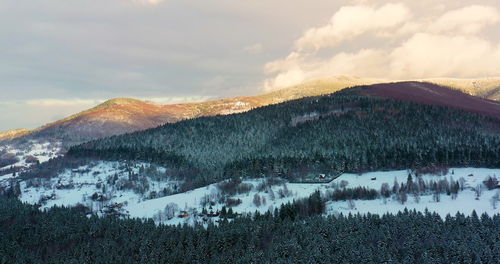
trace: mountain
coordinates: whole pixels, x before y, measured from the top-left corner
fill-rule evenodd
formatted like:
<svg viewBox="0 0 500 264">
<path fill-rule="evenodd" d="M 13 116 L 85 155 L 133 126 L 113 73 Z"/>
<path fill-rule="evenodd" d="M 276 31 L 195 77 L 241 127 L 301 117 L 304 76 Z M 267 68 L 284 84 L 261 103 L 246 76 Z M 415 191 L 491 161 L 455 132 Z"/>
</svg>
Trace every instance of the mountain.
<svg viewBox="0 0 500 264">
<path fill-rule="evenodd" d="M 31 131 L 24 130 L 20 133 L 9 133 L 10 136 L 0 137 L 0 141 L 11 139 L 19 139 L 24 142 L 34 139 L 38 141 L 45 141 L 62 143 L 63 148 L 90 140 L 128 133 L 155 127 L 165 124 L 198 117 L 230 114 L 244 112 L 255 108 L 284 102 L 305 97 L 323 95 L 328 94 L 349 87 L 380 83 L 389 83 L 387 80 L 361 78 L 346 76 L 337 76 L 308 81 L 302 84 L 260 95 L 252 96 L 246 96 L 202 102 L 165 105 L 161 105 L 128 98 L 122 98 L 112 99 L 91 109 L 82 112 Z M 442 79 L 421 80 L 421 82 L 429 82 L 448 87 L 476 96 L 493 100 L 500 100 L 500 78 L 474 79 Z M 422 94 L 422 96 L 436 99 L 436 94 Z M 469 100 L 464 105 L 473 102 Z"/>
<path fill-rule="evenodd" d="M 468 95 L 458 90 L 451 89 L 447 87 L 436 85 L 431 83 L 417 82 L 404 82 L 400 83 L 394 83 L 378 84 L 367 87 L 359 87 L 361 94 L 368 95 L 385 97 L 405 101 L 441 106 L 450 107 L 463 110 L 494 117 L 500 118 L 500 102 L 486 99 L 480 97 Z"/>
<path fill-rule="evenodd" d="M 36 140 L 41 141 L 62 142 L 64 146 L 69 146 L 90 140 L 128 133 L 182 120 L 205 116 L 223 115 L 244 112 L 254 108 L 283 102 L 309 96 L 315 96 L 330 93 L 347 87 L 364 84 L 375 83 L 376 80 L 365 79 L 343 76 L 321 80 L 316 80 L 288 88 L 261 95 L 240 97 L 216 100 L 204 102 L 163 105 L 127 98 L 118 98 L 109 100 L 93 108 L 41 127 L 31 131 L 26 131 L 22 134 L 14 135 L 2 139 L 12 139 L 19 138 L 23 141 Z"/>
<path fill-rule="evenodd" d="M 30 132 L 30 130 L 26 129 L 12 129 L 14 130 L 9 130 L 4 132 L 0 132 L 0 141 L 5 140 L 11 139 L 15 138 L 20 137 Z"/>
<path fill-rule="evenodd" d="M 434 78 L 432 79 L 425 79 L 421 81 L 423 81 L 454 88 L 471 95 L 497 101 L 500 101 L 500 78 L 493 78 L 471 79 L 464 79 L 442 78 Z"/>
<path fill-rule="evenodd" d="M 240 114 L 198 118 L 184 121 L 130 134 L 92 141 L 70 148 L 68 158 L 95 158 L 101 160 L 133 160 L 157 163 L 173 169 L 169 170 L 170 176 L 191 180 L 195 186 L 234 176 L 280 175 L 292 180 L 305 175 L 327 172 L 332 173 L 343 171 L 353 172 L 394 169 L 436 165 L 449 166 L 500 166 L 500 120 L 494 113 L 500 111 L 499 105 L 487 100 L 473 97 L 445 87 L 417 82 L 397 83 L 355 87 L 324 96 L 305 98 L 260 108 Z M 419 102 L 419 96 L 428 97 L 432 95 L 439 99 Z M 460 102 L 476 102 L 465 109 L 460 106 Z M 490 108 L 484 108 L 482 104 L 491 104 Z M 451 105 L 447 101 L 459 102 Z M 47 171 L 54 171 L 49 165 Z"/>
</svg>

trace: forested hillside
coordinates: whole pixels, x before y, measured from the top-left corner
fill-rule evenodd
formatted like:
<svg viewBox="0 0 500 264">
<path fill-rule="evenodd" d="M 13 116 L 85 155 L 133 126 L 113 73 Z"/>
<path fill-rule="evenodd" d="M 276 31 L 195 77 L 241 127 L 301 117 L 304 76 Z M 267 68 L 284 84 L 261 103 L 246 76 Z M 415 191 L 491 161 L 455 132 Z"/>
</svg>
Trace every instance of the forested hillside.
<svg viewBox="0 0 500 264">
<path fill-rule="evenodd" d="M 382 215 L 323 217 L 299 213 L 314 205 L 313 195 L 305 204 L 291 204 L 283 206 L 273 213 L 237 218 L 230 222 L 223 220 L 219 225 L 197 226 L 156 226 L 153 222 L 129 219 L 86 217 L 82 208 L 55 208 L 45 212 L 40 212 L 32 206 L 22 204 L 18 201 L 0 197 L 0 263 L 205 263 L 423 263 L 496 263 L 500 252 L 500 216 L 477 215 L 467 216 L 460 214 L 443 220 L 438 214 L 410 212 L 406 211 L 395 215 Z"/>
<path fill-rule="evenodd" d="M 291 179 L 317 173 L 334 174 L 340 171 L 353 172 L 372 170 L 406 168 L 436 165 L 500 167 L 500 119 L 444 107 L 414 103 L 373 96 L 364 96 L 356 89 L 347 89 L 327 96 L 306 98 L 256 109 L 246 113 L 224 116 L 198 118 L 135 133 L 93 141 L 70 149 L 69 154 L 71 158 L 88 157 L 115 160 L 142 160 L 161 164 L 171 168 L 172 176 L 181 177 L 199 185 L 234 176 L 262 176 L 277 175 Z"/>
<path fill-rule="evenodd" d="M 43 142 L 62 143 L 64 148 L 95 139 L 124 134 L 156 127 L 168 123 L 172 123 L 187 119 L 205 116 L 224 115 L 245 112 L 257 107 L 270 105 L 310 96 L 317 96 L 331 93 L 349 87 L 366 84 L 370 84 L 382 81 L 344 76 L 339 76 L 323 80 L 308 81 L 302 84 L 262 94 L 251 96 L 243 96 L 199 102 L 191 102 L 165 105 L 129 98 L 114 98 L 92 108 L 48 124 L 33 130 L 19 130 L 0 133 L 0 142 L 5 144 L 20 147 L 33 144 L 32 140 Z M 14 141 L 3 141 L 11 139 Z"/>
</svg>

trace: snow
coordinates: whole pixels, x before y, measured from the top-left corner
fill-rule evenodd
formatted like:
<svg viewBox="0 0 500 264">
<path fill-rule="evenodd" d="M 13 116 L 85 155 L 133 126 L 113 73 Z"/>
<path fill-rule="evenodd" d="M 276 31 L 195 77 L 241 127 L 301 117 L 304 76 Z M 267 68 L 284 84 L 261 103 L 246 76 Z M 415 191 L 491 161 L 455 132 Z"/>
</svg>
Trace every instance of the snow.
<svg viewBox="0 0 500 264">
<path fill-rule="evenodd" d="M 0 168 L 0 172 L 3 169 L 10 168 L 11 166 L 22 167 L 28 167 L 31 165 L 25 161 L 27 157 L 32 156 L 38 159 L 40 163 L 48 161 L 49 159 L 57 157 L 61 149 L 61 143 L 39 142 L 40 141 L 30 140 L 26 145 L 26 147 L 20 147 L 15 145 L 9 144 L 0 146 L 0 151 L 4 151 L 8 153 L 12 153 L 16 155 L 19 159 L 17 163 Z"/>
<path fill-rule="evenodd" d="M 348 187 L 358 187 L 358 186 L 371 188 L 379 190 L 383 183 L 388 183 L 392 186 L 395 179 L 400 183 L 407 181 L 409 170 L 400 170 L 396 171 L 385 171 L 371 172 L 360 175 L 354 174 L 343 174 L 332 182 L 340 183 L 343 179 L 349 182 Z M 500 176 L 500 169 L 476 168 L 450 168 L 448 174 L 443 176 L 430 175 L 426 174 L 421 176 L 425 181 L 432 180 L 436 180 L 453 177 L 454 181 L 462 177 L 466 180 L 468 185 L 472 187 L 483 181 L 488 176 Z M 376 178 L 376 180 L 371 180 L 372 178 Z M 474 176 L 467 176 L 471 174 Z"/>
<path fill-rule="evenodd" d="M 21 182 L 21 200 L 33 204 L 39 203 L 40 198 L 51 196 L 41 208 L 49 208 L 55 205 L 73 206 L 77 204 L 82 204 L 101 214 L 104 205 L 123 204 L 123 214 L 136 218 L 153 218 L 165 224 L 175 225 L 185 223 L 191 224 L 203 220 L 198 215 L 203 210 L 202 201 L 209 197 L 213 202 L 212 206 L 205 204 L 205 209 L 217 212 L 226 204 L 218 202 L 222 195 L 217 183 L 185 192 L 147 200 L 148 194 L 153 191 L 157 192 L 165 188 L 174 189 L 183 182 L 165 178 L 167 168 L 159 167 L 151 167 L 162 179 L 141 175 L 137 176 L 147 183 L 149 188 L 141 194 L 130 189 L 118 188 L 118 182 L 129 179 L 127 168 L 136 174 L 140 174 L 141 168 L 148 168 L 152 165 L 145 163 L 104 162 L 100 161 L 72 170 L 67 170 L 51 180 L 41 180 L 35 185 L 26 181 Z M 426 181 L 444 179 L 465 180 L 466 189 L 460 192 L 455 200 L 443 194 L 440 202 L 435 202 L 431 194 L 420 196 L 420 202 L 415 201 L 413 196 L 409 195 L 407 202 L 403 205 L 393 198 L 370 200 L 354 200 L 355 207 L 351 210 L 345 201 L 328 201 L 326 214 L 371 213 L 375 214 L 396 213 L 405 209 L 436 212 L 444 217 L 448 214 L 455 215 L 457 211 L 468 215 L 474 210 L 479 214 L 486 213 L 490 215 L 500 213 L 499 209 L 493 209 L 490 200 L 498 190 L 484 190 L 482 196 L 477 200 L 472 189 L 489 176 L 500 176 L 500 169 L 474 168 L 451 168 L 446 176 L 422 175 L 422 179 Z M 317 190 L 324 194 L 331 191 L 343 181 L 347 182 L 347 188 L 364 187 L 379 190 L 383 182 L 392 186 L 395 179 L 400 183 L 407 182 L 409 170 L 399 170 L 397 171 L 380 171 L 361 174 L 344 174 L 330 183 L 319 184 L 307 183 L 283 183 L 272 185 L 270 189 L 259 192 L 257 187 L 267 179 L 246 179 L 241 183 L 252 185 L 251 189 L 246 193 L 227 196 L 228 198 L 241 200 L 241 204 L 231 207 L 234 212 L 240 214 L 250 214 L 256 211 L 263 213 L 296 199 L 308 197 Z M 174 203 L 179 208 L 172 219 L 157 217 L 160 213 L 164 214 L 165 206 Z M 104 202 L 92 201 L 91 197 L 95 192 L 104 194 L 110 199 Z M 0 177 L 0 186 L 12 179 L 14 175 L 10 174 Z M 254 204 L 255 194 L 266 200 L 259 207 Z M 188 211 L 191 216 L 184 218 L 176 217 L 182 211 Z M 113 177 L 117 177 L 116 185 L 108 182 Z M 287 188 L 288 194 L 281 198 L 279 192 L 284 193 Z M 71 185 L 74 188 L 57 188 Z M 210 221 L 216 221 L 219 217 L 213 217 Z M 106 189 L 103 193 L 102 186 Z"/>
<path fill-rule="evenodd" d="M 454 215 L 458 212 L 470 215 L 474 209 L 479 214 L 485 213 L 492 215 L 500 213 L 500 208 L 494 209 L 490 203 L 491 197 L 495 196 L 496 190 L 488 191 L 484 190 L 482 196 L 476 201 L 475 194 L 471 188 L 482 183 L 483 180 L 489 176 L 500 177 L 500 169 L 474 168 L 451 168 L 447 175 L 442 176 L 428 175 L 421 175 L 425 181 L 432 180 L 436 181 L 445 178 L 457 180 L 463 177 L 466 181 L 467 189 L 459 193 L 456 199 L 452 201 L 451 196 L 441 195 L 441 202 L 435 202 L 431 195 L 422 196 L 418 204 L 409 194 L 408 201 L 403 205 L 396 200 L 389 198 L 385 204 L 382 199 L 372 200 L 360 200 L 354 201 L 355 205 L 355 209 L 350 209 L 345 201 L 327 203 L 327 210 L 329 214 L 344 213 L 342 214 L 355 213 L 365 214 L 370 213 L 375 214 L 396 213 L 405 209 L 421 211 L 429 210 L 431 212 L 435 212 L 444 217 L 448 214 Z M 400 183 L 406 182 L 408 175 L 408 170 L 402 170 L 398 171 L 378 172 L 372 172 L 360 175 L 350 174 L 344 174 L 333 182 L 339 183 L 343 180 L 349 181 L 347 187 L 355 187 L 362 186 L 379 190 L 383 183 L 389 183 L 391 187 L 395 179 Z M 375 177 L 377 180 L 370 180 Z"/>
<path fill-rule="evenodd" d="M 85 165 L 73 170 L 68 169 L 54 178 L 35 180 L 35 184 L 30 183 L 30 180 L 21 182 L 22 194 L 20 198 L 23 202 L 34 204 L 38 203 L 42 197 L 55 196 L 47 201 L 41 208 L 49 208 L 53 206 L 73 206 L 79 204 L 85 205 L 94 210 L 97 210 L 105 205 L 116 204 L 135 204 L 145 199 L 144 195 L 129 189 L 119 189 L 115 185 L 107 183 L 108 178 L 116 176 L 118 182 L 129 179 L 129 172 L 125 169 L 130 167 L 132 172 L 138 174 L 141 167 L 149 167 L 150 165 L 146 163 L 140 163 L 128 164 L 117 162 L 98 162 L 94 164 Z M 149 189 L 144 193 L 146 195 L 153 191 L 158 191 L 164 188 L 171 188 L 174 186 L 179 185 L 179 181 L 164 179 L 166 180 L 158 181 L 147 177 L 143 180 L 148 183 Z M 95 193 L 102 193 L 103 185 L 107 191 L 103 193 L 110 199 L 104 203 L 93 201 L 89 198 Z M 154 170 L 158 173 L 165 173 L 167 169 L 159 167 Z M 65 188 L 63 186 L 74 186 Z"/>
<path fill-rule="evenodd" d="M 475 194 L 469 189 L 459 193 L 458 197 L 453 201 L 450 196 L 441 195 L 441 201 L 437 202 L 433 201 L 432 195 L 422 196 L 420 202 L 416 203 L 411 196 L 409 197 L 407 202 L 403 205 L 394 200 L 388 200 L 385 205 L 382 199 L 372 200 L 358 200 L 354 201 L 355 205 L 355 209 L 349 209 L 346 201 L 336 202 L 327 202 L 327 214 L 336 214 L 341 213 L 345 215 L 350 213 L 355 214 L 359 213 L 364 214 L 368 213 L 381 215 L 387 213 L 395 214 L 405 209 L 423 212 L 427 209 L 430 212 L 436 212 L 443 218 L 448 214 L 454 216 L 458 212 L 469 215 L 475 210 L 478 215 L 485 213 L 491 216 L 492 215 L 500 213 L 500 208 L 494 209 L 490 203 L 491 199 L 495 193 L 495 191 L 485 191 L 478 201 L 475 199 Z"/>
<path fill-rule="evenodd" d="M 252 213 L 256 211 L 265 212 L 270 208 L 283 205 L 298 198 L 307 197 L 320 187 L 326 188 L 326 185 L 310 184 L 302 184 L 286 183 L 288 189 L 293 195 L 279 199 L 278 194 L 278 190 L 283 189 L 283 185 L 276 185 L 271 187 L 276 196 L 275 201 L 272 201 L 268 193 L 259 192 L 254 188 L 264 180 L 260 179 L 244 180 L 243 183 L 248 183 L 253 185 L 254 187 L 251 191 L 245 194 L 238 194 L 230 197 L 234 199 L 241 199 L 242 203 L 238 206 L 232 207 L 235 212 L 240 213 Z M 153 217 L 154 214 L 163 209 L 168 203 L 175 203 L 183 210 L 189 210 L 195 207 L 199 213 L 203 209 L 200 204 L 204 196 L 212 194 L 218 194 L 219 190 L 216 183 L 190 191 L 160 198 L 156 199 L 148 200 L 138 203 L 128 207 L 131 217 L 146 218 Z M 266 198 L 266 204 L 258 207 L 254 205 L 253 201 L 255 193 Z M 212 207 L 214 210 L 221 209 L 223 205 L 218 204 Z"/>
<path fill-rule="evenodd" d="M 5 174 L 7 175 L 0 176 L 0 182 L 13 178 L 14 178 L 13 174 Z"/>
<path fill-rule="evenodd" d="M 405 209 L 405 208 L 424 212 L 426 209 L 432 212 L 436 212 L 444 217 L 448 214 L 454 215 L 458 212 L 469 214 L 475 209 L 478 214 L 485 213 L 491 215 L 500 213 L 499 209 L 494 209 L 490 203 L 491 197 L 497 192 L 484 190 L 479 200 L 475 200 L 475 194 L 470 188 L 460 192 L 456 199 L 452 200 L 450 196 L 441 195 L 441 202 L 434 202 L 431 195 L 421 196 L 420 202 L 416 203 L 411 196 L 404 205 L 390 198 L 384 203 L 383 199 L 369 200 L 355 200 L 355 209 L 349 209 L 346 201 L 327 202 L 327 214 L 370 213 L 378 214 L 391 213 L 396 213 Z M 263 179 L 246 180 L 242 183 L 249 183 L 255 186 L 249 193 L 236 195 L 230 198 L 243 200 L 241 204 L 231 208 L 238 213 L 251 213 L 258 211 L 262 213 L 297 199 L 307 197 L 318 189 L 323 193 L 331 189 L 332 185 L 338 184 L 342 181 L 348 181 L 347 188 L 366 187 L 379 190 L 383 183 L 388 183 L 391 187 L 395 179 L 400 183 L 406 182 L 409 170 L 400 170 L 396 171 L 387 171 L 371 172 L 360 175 L 354 174 L 344 174 L 328 184 L 312 184 L 286 183 L 287 187 L 293 195 L 289 197 L 278 198 L 278 190 L 283 188 L 282 184 L 271 187 L 276 197 L 272 202 L 269 193 L 257 192 L 255 188 Z M 143 201 L 128 207 L 131 217 L 146 218 L 152 217 L 170 203 L 174 203 L 184 210 L 188 211 L 201 212 L 202 208 L 200 202 L 205 195 L 218 193 L 216 183 L 208 186 L 200 188 L 187 192 L 152 200 Z M 466 186 L 473 187 L 481 183 L 486 177 L 500 175 L 500 169 L 474 168 L 452 168 L 447 175 L 442 176 L 430 175 L 422 175 L 422 179 L 426 181 L 432 180 L 436 181 L 444 178 L 457 180 L 462 177 L 466 180 Z M 252 202 L 255 194 L 265 197 L 267 204 L 258 207 Z M 183 221 L 188 222 L 193 220 L 176 218 L 163 222 L 169 224 L 177 224 Z M 220 204 L 212 207 L 214 211 L 221 208 Z"/>
</svg>

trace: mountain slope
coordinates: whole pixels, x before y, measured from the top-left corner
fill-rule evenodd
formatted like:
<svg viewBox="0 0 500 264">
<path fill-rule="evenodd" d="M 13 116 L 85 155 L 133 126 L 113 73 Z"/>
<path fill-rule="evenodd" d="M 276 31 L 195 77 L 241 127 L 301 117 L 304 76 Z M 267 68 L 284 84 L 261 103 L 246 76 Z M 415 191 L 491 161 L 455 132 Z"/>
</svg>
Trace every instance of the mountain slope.
<svg viewBox="0 0 500 264">
<path fill-rule="evenodd" d="M 378 84 L 367 87 L 360 88 L 362 94 L 380 96 L 405 101 L 434 105 L 450 107 L 463 110 L 494 117 L 500 118 L 500 102 L 485 99 L 478 97 L 465 94 L 457 90 L 450 89 L 445 87 L 429 83 L 411 82 L 406 82 L 402 83 L 396 83 Z"/>
<path fill-rule="evenodd" d="M 465 79 L 443 78 L 434 78 L 432 79 L 427 79 L 423 80 L 423 81 L 454 88 L 471 95 L 497 101 L 500 101 L 500 78 L 493 78 L 471 79 Z"/>
<path fill-rule="evenodd" d="M 11 139 L 15 138 L 20 137 L 30 132 L 30 130 L 26 129 L 12 129 L 14 130 L 9 130 L 4 132 L 0 132 L 0 141 L 5 140 Z"/>
<path fill-rule="evenodd" d="M 275 104 L 310 96 L 315 96 L 327 94 L 349 87 L 388 82 L 383 80 L 359 78 L 346 76 L 339 76 L 309 81 L 299 85 L 256 96 L 242 96 L 234 98 L 223 99 L 205 102 L 164 105 L 155 104 L 133 99 L 119 98 L 110 100 L 96 107 L 31 131 L 22 131 L 22 133 L 9 133 L 10 136 L 0 136 L 0 141 L 19 138 L 24 141 L 34 139 L 41 141 L 63 142 L 63 146 L 69 146 L 90 140 L 128 133 L 155 127 L 165 124 L 198 117 L 220 115 L 244 112 L 254 108 Z M 421 80 L 450 87 L 468 94 L 493 100 L 500 100 L 500 78 L 474 79 L 448 79 L 442 78 Z M 495 111 L 495 106 L 485 107 L 474 106 L 470 109 L 488 108 L 487 112 Z M 461 108 L 467 110 L 465 106 L 473 101 L 467 100 Z M 430 98 L 437 99 L 436 94 L 432 94 Z M 474 103 L 482 103 L 476 99 Z M 405 97 L 407 100 L 410 94 Z"/>
<path fill-rule="evenodd" d="M 290 179 L 320 173 L 352 172 L 382 169 L 403 169 L 415 166 L 425 166 L 436 164 L 455 166 L 500 166 L 500 119 L 448 107 L 397 100 L 377 94 L 380 85 L 375 85 L 342 90 L 331 95 L 301 99 L 257 109 L 241 114 L 200 118 L 185 121 L 131 134 L 89 142 L 72 148 L 68 157 L 89 157 L 101 159 L 138 160 L 159 163 L 175 169 L 170 171 L 171 176 L 185 178 L 201 183 L 234 176 L 285 175 Z M 419 82 L 407 82 L 388 85 L 413 92 L 422 90 Z M 458 93 L 458 101 L 470 96 Z M 448 88 L 426 85 L 436 90 Z M 366 93 L 372 89 L 377 96 Z"/>
<path fill-rule="evenodd" d="M 109 100 L 102 104 L 90 109 L 58 121 L 51 123 L 29 132 L 19 135 L 25 140 L 35 139 L 39 141 L 62 141 L 64 145 L 69 146 L 89 140 L 123 134 L 155 127 L 165 124 L 198 117 L 230 114 L 244 112 L 254 108 L 283 102 L 304 97 L 320 95 L 330 93 L 347 87 L 377 82 L 372 80 L 342 76 L 325 80 L 313 81 L 292 87 L 257 96 L 246 96 L 195 103 L 189 103 L 165 105 L 161 105 L 128 98 L 120 98 Z M 6 139 L 16 138 L 15 135 Z"/>
</svg>

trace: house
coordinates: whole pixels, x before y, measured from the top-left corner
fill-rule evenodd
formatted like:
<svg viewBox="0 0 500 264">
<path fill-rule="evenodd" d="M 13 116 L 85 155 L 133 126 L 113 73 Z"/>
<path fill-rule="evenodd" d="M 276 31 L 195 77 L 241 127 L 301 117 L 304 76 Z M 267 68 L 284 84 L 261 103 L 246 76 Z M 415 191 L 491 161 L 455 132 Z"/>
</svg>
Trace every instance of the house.
<svg viewBox="0 0 500 264">
<path fill-rule="evenodd" d="M 184 218 L 189 216 L 189 213 L 186 211 L 181 211 L 179 215 L 177 216 L 180 218 Z"/>
<path fill-rule="evenodd" d="M 319 179 L 325 179 L 326 177 L 326 175 L 324 174 L 319 174 Z"/>
</svg>

